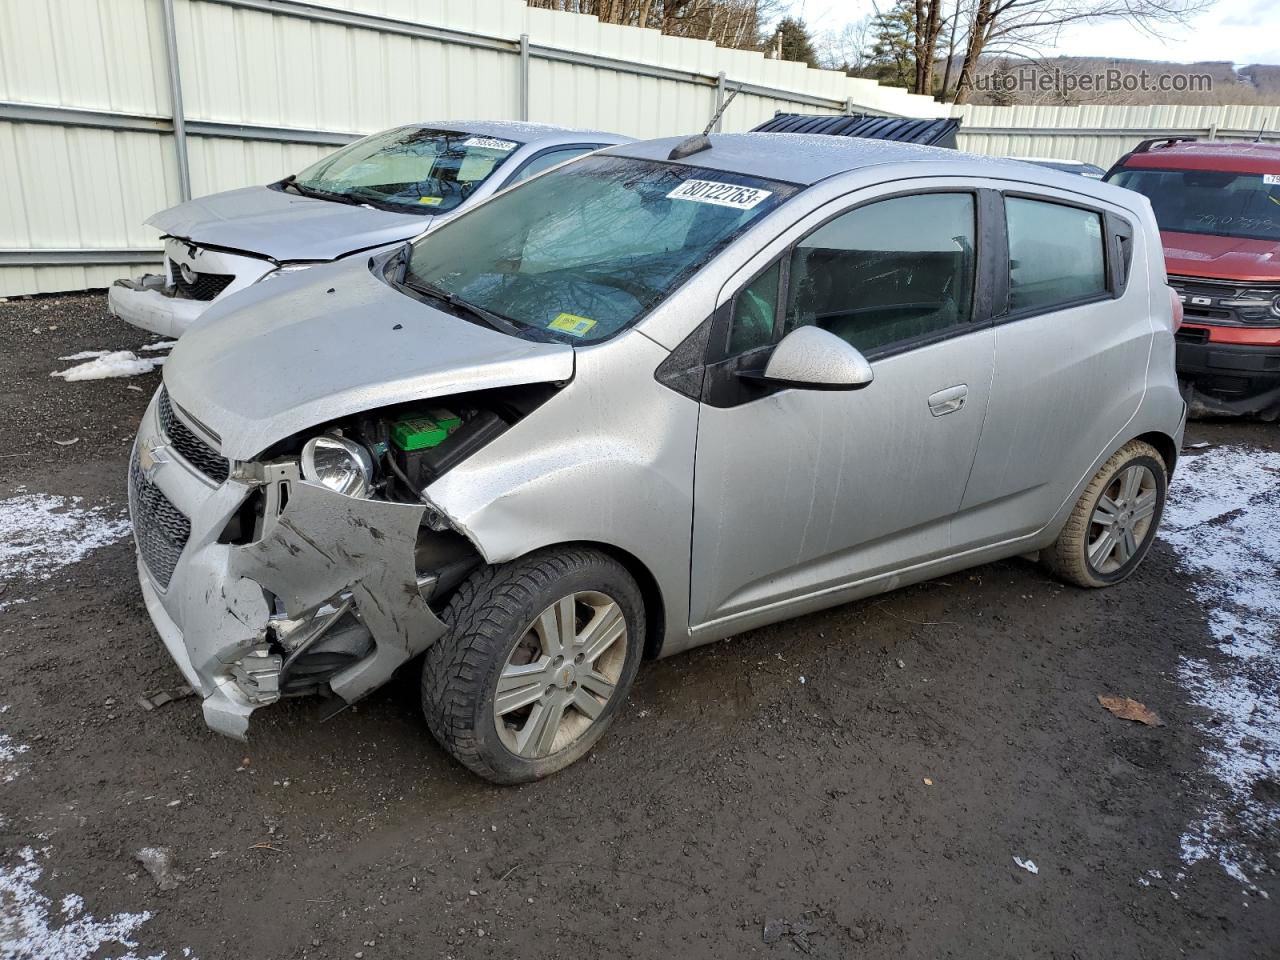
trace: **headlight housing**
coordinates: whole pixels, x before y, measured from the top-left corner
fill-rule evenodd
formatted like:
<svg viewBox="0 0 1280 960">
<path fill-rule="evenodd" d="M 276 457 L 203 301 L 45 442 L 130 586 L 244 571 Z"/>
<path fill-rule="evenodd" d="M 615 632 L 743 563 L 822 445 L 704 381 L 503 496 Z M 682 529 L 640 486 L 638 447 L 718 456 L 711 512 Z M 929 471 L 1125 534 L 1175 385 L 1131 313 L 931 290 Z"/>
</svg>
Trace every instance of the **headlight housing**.
<svg viewBox="0 0 1280 960">
<path fill-rule="evenodd" d="M 355 497 L 367 497 L 370 491 L 373 477 L 373 460 L 369 451 L 361 445 L 337 434 L 323 434 L 308 441 L 303 448 L 301 460 L 302 475 L 307 480 L 318 483 L 342 494 Z"/>
</svg>

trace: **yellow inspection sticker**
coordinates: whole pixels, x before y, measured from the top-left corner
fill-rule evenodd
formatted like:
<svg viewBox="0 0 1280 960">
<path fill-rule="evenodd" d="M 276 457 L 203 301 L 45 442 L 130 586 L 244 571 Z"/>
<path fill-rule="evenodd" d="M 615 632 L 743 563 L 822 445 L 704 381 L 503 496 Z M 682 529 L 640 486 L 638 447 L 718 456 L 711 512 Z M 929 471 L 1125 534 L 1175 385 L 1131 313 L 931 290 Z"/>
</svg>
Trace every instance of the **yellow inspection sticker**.
<svg viewBox="0 0 1280 960">
<path fill-rule="evenodd" d="M 567 313 L 560 313 L 548 326 L 548 328 L 562 331 L 578 337 L 586 335 L 597 323 L 592 319 Z"/>
<path fill-rule="evenodd" d="M 419 204 L 435 206 L 441 204 L 444 199 L 440 197 L 420 197 L 418 202 Z"/>
</svg>

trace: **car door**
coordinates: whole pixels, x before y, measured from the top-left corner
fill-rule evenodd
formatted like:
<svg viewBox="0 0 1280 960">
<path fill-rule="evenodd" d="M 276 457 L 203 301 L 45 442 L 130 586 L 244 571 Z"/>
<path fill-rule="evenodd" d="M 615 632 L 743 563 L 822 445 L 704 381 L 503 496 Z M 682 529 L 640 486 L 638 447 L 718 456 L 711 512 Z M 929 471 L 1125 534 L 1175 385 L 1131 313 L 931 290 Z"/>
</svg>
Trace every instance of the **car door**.
<svg viewBox="0 0 1280 960">
<path fill-rule="evenodd" d="M 718 309 L 703 386 L 696 450 L 691 585 L 691 624 L 706 629 L 757 613 L 752 622 L 775 619 L 860 580 L 943 555 L 949 550 L 948 522 L 961 501 L 981 432 L 993 364 L 989 308 L 977 240 L 980 191 L 953 188 L 885 197 L 841 209 L 734 292 Z M 781 336 L 807 323 L 819 325 L 857 347 L 871 363 L 875 381 L 859 390 L 821 390 L 773 386 L 754 377 Z M 778 616 L 758 616 L 766 608 Z"/>
<path fill-rule="evenodd" d="M 1065 193 L 1005 193 L 1003 197 L 1010 274 L 1008 310 L 994 322 L 995 370 L 986 426 L 961 512 L 952 531 L 957 545 L 975 547 L 1033 533 L 1050 521 L 1100 455 L 1109 450 L 1140 404 L 1144 389 L 1152 334 L 1146 283 L 1128 284 L 1130 263 L 1145 264 L 1144 239 L 1124 218 Z"/>
</svg>

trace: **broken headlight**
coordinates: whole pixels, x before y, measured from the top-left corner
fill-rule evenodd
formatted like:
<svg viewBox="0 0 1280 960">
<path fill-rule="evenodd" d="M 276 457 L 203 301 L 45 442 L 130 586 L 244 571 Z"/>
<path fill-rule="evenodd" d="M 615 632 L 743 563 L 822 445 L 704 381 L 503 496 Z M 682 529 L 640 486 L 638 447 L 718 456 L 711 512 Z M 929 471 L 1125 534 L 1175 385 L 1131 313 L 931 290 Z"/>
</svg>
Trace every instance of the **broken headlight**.
<svg viewBox="0 0 1280 960">
<path fill-rule="evenodd" d="M 373 459 L 368 450 L 356 442 L 335 434 L 325 434 L 309 440 L 303 448 L 301 462 L 302 475 L 307 480 L 321 484 L 337 492 L 354 497 L 364 497 L 369 494 L 373 476 Z"/>
</svg>

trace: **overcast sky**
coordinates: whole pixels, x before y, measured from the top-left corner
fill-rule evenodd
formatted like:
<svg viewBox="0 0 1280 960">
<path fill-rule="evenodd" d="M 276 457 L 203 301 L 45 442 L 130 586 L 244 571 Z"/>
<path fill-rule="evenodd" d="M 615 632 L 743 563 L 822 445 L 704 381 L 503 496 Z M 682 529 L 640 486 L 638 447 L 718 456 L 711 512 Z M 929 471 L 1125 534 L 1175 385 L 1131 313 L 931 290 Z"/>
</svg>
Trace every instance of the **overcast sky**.
<svg viewBox="0 0 1280 960">
<path fill-rule="evenodd" d="M 1193 19 L 1188 27 L 1169 26 L 1164 28 L 1165 38 L 1154 37 L 1127 24 L 1108 22 L 1073 27 L 1063 32 L 1056 48 L 1045 51 L 1064 54 L 1181 61 L 1232 61 L 1241 66 L 1252 63 L 1280 64 L 1280 0 L 1218 0 L 1211 8 Z M 793 12 L 803 17 L 815 33 L 835 29 L 874 11 L 871 0 L 794 0 Z M 892 0 L 877 0 L 883 10 L 892 5 Z"/>
</svg>

